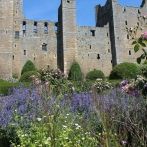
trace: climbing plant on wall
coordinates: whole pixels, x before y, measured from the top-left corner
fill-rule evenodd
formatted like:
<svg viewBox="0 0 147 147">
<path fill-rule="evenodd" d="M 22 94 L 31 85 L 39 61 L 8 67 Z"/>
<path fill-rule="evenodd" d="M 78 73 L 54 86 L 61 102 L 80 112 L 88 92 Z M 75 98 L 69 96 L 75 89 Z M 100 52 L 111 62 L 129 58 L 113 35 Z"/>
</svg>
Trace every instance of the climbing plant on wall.
<svg viewBox="0 0 147 147">
<path fill-rule="evenodd" d="M 140 64 L 142 60 L 147 60 L 147 47 L 146 49 L 147 45 L 147 31 L 145 32 L 138 38 L 134 40 L 132 44 L 134 45 L 134 51 L 137 52 L 140 50 L 142 50 L 142 52 L 141 56 L 137 58 L 137 62 Z"/>
</svg>

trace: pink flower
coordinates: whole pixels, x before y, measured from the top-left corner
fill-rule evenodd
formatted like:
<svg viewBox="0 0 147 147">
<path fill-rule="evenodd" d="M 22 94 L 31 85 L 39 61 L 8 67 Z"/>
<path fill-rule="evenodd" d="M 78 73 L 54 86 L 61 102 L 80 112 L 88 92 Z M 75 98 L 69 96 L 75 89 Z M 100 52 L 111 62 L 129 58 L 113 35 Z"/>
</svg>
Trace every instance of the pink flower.
<svg viewBox="0 0 147 147">
<path fill-rule="evenodd" d="M 147 39 L 147 31 L 143 33 L 143 38 L 146 39 Z"/>
</svg>

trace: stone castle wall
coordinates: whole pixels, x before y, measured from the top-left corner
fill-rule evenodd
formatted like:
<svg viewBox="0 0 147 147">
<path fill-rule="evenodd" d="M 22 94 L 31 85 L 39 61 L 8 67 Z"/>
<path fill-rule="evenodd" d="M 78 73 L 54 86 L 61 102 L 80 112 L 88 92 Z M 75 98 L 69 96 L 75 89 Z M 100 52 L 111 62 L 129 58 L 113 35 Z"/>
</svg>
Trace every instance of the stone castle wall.
<svg viewBox="0 0 147 147">
<path fill-rule="evenodd" d="M 99 69 L 105 72 L 106 75 L 108 75 L 112 69 L 112 57 L 111 50 L 109 29 L 108 25 L 107 25 L 102 28 L 96 27 L 78 27 L 77 30 L 77 60 L 81 66 L 83 72 L 86 73 L 94 69 Z"/>
<path fill-rule="evenodd" d="M 49 67 L 54 69 L 58 67 L 67 74 L 71 65 L 75 61 L 79 62 L 84 75 L 91 70 L 96 69 L 100 69 L 108 76 L 113 66 L 120 63 L 125 62 L 136 62 L 136 58 L 141 54 L 139 53 L 134 53 L 131 43 L 132 43 L 132 37 L 128 33 L 135 26 L 139 27 L 138 28 L 137 38 L 145 30 L 147 30 L 147 19 L 143 16 L 147 14 L 147 0 L 143 0 L 143 2 L 140 8 L 134 7 L 121 6 L 117 0 L 108 0 L 104 6 L 96 5 L 96 27 L 86 26 L 77 26 L 76 19 L 76 0 L 61 0 L 61 4 L 59 8 L 58 15 L 58 21 L 57 23 L 49 21 L 41 21 L 31 20 L 24 18 L 23 11 L 23 0 L 1 0 L 0 3 L 0 78 L 9 78 L 13 75 L 20 76 L 21 70 L 26 61 L 29 60 L 33 61 L 38 68 Z"/>
<path fill-rule="evenodd" d="M 39 21 L 29 20 L 23 19 L 23 21 L 21 23 L 21 27 L 20 34 L 19 38 L 15 39 L 14 44 L 14 49 L 16 48 L 13 53 L 13 64 L 15 65 L 14 67 L 16 68 L 18 64 L 18 62 L 17 58 L 20 58 L 20 64 L 18 68 L 14 70 L 14 74 L 20 74 L 22 67 L 26 62 L 28 60 L 32 60 L 38 69 L 43 68 L 49 67 L 55 69 L 57 68 L 57 44 L 56 29 L 55 24 L 54 22 L 44 21 Z M 18 48 L 16 45 L 18 41 L 20 45 Z M 19 72 L 18 70 L 19 68 Z"/>
<path fill-rule="evenodd" d="M 12 53 L 13 35 L 13 0 L 0 0 L 0 78 L 8 78 L 12 76 Z M 8 4 L 9 2 L 9 6 Z"/>
</svg>

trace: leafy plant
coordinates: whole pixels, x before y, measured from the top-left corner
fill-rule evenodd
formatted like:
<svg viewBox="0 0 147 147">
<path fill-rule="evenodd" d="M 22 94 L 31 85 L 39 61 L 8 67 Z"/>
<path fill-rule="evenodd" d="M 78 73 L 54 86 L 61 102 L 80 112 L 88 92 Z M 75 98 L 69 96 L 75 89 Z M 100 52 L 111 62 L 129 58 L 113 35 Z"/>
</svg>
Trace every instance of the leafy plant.
<svg viewBox="0 0 147 147">
<path fill-rule="evenodd" d="M 93 70 L 88 73 L 87 72 L 86 79 L 91 80 L 97 80 L 95 79 L 100 78 L 104 79 L 105 77 L 104 73 L 100 70 L 97 70 L 95 69 Z"/>
<path fill-rule="evenodd" d="M 70 69 L 68 77 L 69 80 L 77 81 L 81 81 L 83 79 L 83 75 L 81 71 L 80 65 L 76 62 L 74 63 L 73 63 Z"/>
<path fill-rule="evenodd" d="M 146 60 L 147 58 L 147 52 L 145 48 L 147 47 L 147 32 L 144 32 L 142 36 L 133 41 L 132 45 L 134 45 L 134 51 L 137 52 L 140 50 L 142 50 L 143 53 L 142 53 L 140 57 L 137 58 L 137 62 L 140 64 L 142 60 Z"/>
<path fill-rule="evenodd" d="M 101 79 L 97 79 L 94 83 L 92 88 L 94 88 L 98 94 L 99 93 L 109 89 L 112 89 L 112 84 L 105 80 Z"/>
<path fill-rule="evenodd" d="M 35 76 L 39 77 L 41 75 L 36 71 L 29 71 L 24 73 L 23 73 L 20 78 L 19 81 L 22 82 L 31 82 L 31 76 Z"/>
<path fill-rule="evenodd" d="M 22 69 L 21 74 L 22 76 L 25 72 L 32 71 L 36 71 L 36 68 L 32 61 L 28 60 L 25 64 Z"/>
<path fill-rule="evenodd" d="M 126 63 L 122 63 L 115 66 L 112 70 L 109 77 L 111 79 L 130 79 L 138 77 L 136 76 L 142 73 L 141 72 L 139 66 L 137 64 L 125 62 Z"/>
</svg>

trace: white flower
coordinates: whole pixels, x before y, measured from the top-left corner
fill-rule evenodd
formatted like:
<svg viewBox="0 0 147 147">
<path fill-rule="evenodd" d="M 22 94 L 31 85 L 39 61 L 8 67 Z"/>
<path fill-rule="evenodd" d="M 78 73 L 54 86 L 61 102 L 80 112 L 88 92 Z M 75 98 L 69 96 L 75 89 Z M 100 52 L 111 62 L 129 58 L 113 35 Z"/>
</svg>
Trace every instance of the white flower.
<svg viewBox="0 0 147 147">
<path fill-rule="evenodd" d="M 37 121 L 41 121 L 41 118 L 37 118 Z"/>
<path fill-rule="evenodd" d="M 63 128 L 67 128 L 67 126 L 63 125 Z"/>
</svg>

